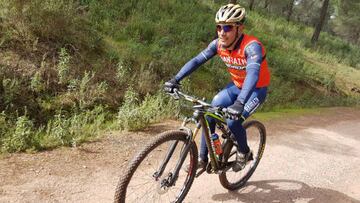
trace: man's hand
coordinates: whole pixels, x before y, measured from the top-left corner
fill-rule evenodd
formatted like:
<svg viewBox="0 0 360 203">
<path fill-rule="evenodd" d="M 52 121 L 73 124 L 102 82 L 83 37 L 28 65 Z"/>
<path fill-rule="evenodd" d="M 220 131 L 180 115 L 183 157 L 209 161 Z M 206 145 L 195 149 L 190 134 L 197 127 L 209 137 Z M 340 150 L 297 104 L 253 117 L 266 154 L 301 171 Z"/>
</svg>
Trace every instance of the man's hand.
<svg viewBox="0 0 360 203">
<path fill-rule="evenodd" d="M 240 101 L 235 101 L 233 105 L 232 105 L 227 108 L 226 117 L 233 120 L 239 120 L 243 111 L 244 107 L 244 103 L 243 105 Z"/>
<path fill-rule="evenodd" d="M 172 78 L 172 79 L 166 82 L 165 81 L 164 87 L 164 91 L 168 93 L 174 93 L 174 89 L 179 89 L 180 85 L 178 81 L 174 78 Z"/>
</svg>

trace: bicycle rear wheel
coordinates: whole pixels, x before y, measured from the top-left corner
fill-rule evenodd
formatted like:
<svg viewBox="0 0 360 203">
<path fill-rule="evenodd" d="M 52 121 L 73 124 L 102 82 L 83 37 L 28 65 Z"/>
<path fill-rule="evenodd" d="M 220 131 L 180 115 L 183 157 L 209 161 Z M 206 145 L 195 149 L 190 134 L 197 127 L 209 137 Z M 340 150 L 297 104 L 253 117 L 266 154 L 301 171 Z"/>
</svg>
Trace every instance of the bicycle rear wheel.
<svg viewBox="0 0 360 203">
<path fill-rule="evenodd" d="M 192 184 L 196 173 L 196 167 L 198 159 L 198 153 L 195 143 L 186 138 L 189 136 L 183 131 L 168 131 L 159 135 L 151 142 L 140 151 L 130 163 L 128 167 L 119 181 L 116 189 L 114 202 L 118 203 L 131 202 L 139 203 L 140 202 L 180 202 L 184 199 Z M 181 158 L 185 160 L 179 167 L 184 167 L 189 165 L 189 170 L 181 169 L 173 185 L 169 183 L 174 175 L 175 169 Z M 173 153 L 169 155 L 170 149 L 174 149 Z M 160 170 L 162 165 L 165 170 Z M 167 162 L 165 161 L 167 156 L 169 158 Z M 158 175 L 160 171 L 161 175 Z"/>
<path fill-rule="evenodd" d="M 258 121 L 252 120 L 243 124 L 244 128 L 246 129 L 247 135 L 248 144 L 253 153 L 253 160 L 248 163 L 245 168 L 235 173 L 231 168 L 227 171 L 220 174 L 219 179 L 223 187 L 229 190 L 235 190 L 243 187 L 250 177 L 251 177 L 259 163 L 264 151 L 266 140 L 266 131 L 264 125 Z M 236 143 L 230 141 L 224 146 L 224 150 L 223 161 L 228 162 L 235 161 L 236 155 L 237 150 Z"/>
</svg>

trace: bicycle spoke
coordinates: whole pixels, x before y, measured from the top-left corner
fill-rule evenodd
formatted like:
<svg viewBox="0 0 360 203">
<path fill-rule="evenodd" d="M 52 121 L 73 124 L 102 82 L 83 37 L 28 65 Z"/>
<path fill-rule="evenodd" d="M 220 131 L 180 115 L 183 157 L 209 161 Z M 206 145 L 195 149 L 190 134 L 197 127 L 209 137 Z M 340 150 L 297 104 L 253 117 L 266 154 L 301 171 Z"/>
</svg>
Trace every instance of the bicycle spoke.
<svg viewBox="0 0 360 203">
<path fill-rule="evenodd" d="M 140 199 L 144 199 L 142 198 L 149 196 L 151 194 L 155 194 L 156 196 L 156 192 L 154 193 L 149 192 L 152 191 L 156 191 L 156 187 L 149 187 L 149 188 Z"/>
<path fill-rule="evenodd" d="M 148 185 L 146 184 L 150 184 L 153 182 L 147 182 L 145 183 L 140 183 L 136 185 L 129 185 L 128 188 L 137 188 L 141 186 Z"/>
<path fill-rule="evenodd" d="M 130 195 L 126 197 L 129 198 L 133 195 L 135 195 L 135 200 L 138 200 L 140 198 L 141 199 L 146 195 L 149 193 L 146 193 L 150 190 L 147 190 L 153 188 L 151 186 L 153 185 L 150 185 L 150 187 L 147 187 L 146 191 L 148 191 L 144 193 L 145 194 L 140 197 L 136 196 L 136 193 L 134 193 L 128 194 Z"/>
</svg>

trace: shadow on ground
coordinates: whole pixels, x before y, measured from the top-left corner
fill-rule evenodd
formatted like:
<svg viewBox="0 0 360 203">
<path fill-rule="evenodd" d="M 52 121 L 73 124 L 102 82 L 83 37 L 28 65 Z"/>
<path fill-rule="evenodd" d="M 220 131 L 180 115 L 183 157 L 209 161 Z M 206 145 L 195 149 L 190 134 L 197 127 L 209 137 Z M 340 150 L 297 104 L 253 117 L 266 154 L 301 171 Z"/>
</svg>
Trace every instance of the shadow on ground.
<svg viewBox="0 0 360 203">
<path fill-rule="evenodd" d="M 314 203 L 360 203 L 360 201 L 350 197 L 343 193 L 333 190 L 324 188 L 312 187 L 302 182 L 291 180 L 270 180 L 266 181 L 258 181 L 248 182 L 245 187 L 237 191 L 233 191 L 226 193 L 216 194 L 212 196 L 212 200 L 221 202 L 235 200 L 233 201 L 240 202 L 250 203 L 267 202 L 292 203 L 298 202 L 305 203 L 303 202 Z"/>
</svg>

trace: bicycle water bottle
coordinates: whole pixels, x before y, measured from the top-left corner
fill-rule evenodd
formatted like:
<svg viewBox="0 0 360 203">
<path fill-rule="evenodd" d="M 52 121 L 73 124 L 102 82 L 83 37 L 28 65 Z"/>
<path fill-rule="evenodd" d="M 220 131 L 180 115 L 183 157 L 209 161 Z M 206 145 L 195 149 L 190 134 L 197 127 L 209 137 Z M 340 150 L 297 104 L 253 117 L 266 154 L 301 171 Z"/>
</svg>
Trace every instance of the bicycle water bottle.
<svg viewBox="0 0 360 203">
<path fill-rule="evenodd" d="M 221 142 L 218 135 L 215 133 L 211 135 L 211 138 L 213 142 L 213 146 L 217 155 L 223 154 L 222 153 L 222 151 Z"/>
</svg>

